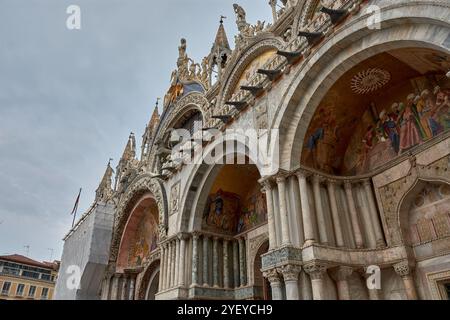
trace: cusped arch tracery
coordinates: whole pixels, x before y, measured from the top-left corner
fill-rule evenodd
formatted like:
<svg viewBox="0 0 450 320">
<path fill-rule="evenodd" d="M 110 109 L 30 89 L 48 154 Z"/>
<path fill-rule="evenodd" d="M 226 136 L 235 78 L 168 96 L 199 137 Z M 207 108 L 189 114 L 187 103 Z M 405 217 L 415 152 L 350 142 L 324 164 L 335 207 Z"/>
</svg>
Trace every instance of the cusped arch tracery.
<svg viewBox="0 0 450 320">
<path fill-rule="evenodd" d="M 380 197 L 383 214 L 387 232 L 387 238 L 389 246 L 404 245 L 406 237 L 404 225 L 407 218 L 405 215 L 409 210 L 402 210 L 405 200 L 420 182 L 433 182 L 450 184 L 450 171 L 447 169 L 450 162 L 450 157 L 448 155 L 428 165 L 417 165 L 414 158 L 411 159 L 411 168 L 408 174 L 404 177 L 378 189 Z"/>
<path fill-rule="evenodd" d="M 111 246 L 110 262 L 117 262 L 122 238 L 127 224 L 133 211 L 133 209 L 138 203 L 140 199 L 146 195 L 150 195 L 156 203 L 159 220 L 159 238 L 161 239 L 165 238 L 167 234 L 168 216 L 168 208 L 166 192 L 163 185 L 158 180 L 154 179 L 149 174 L 145 174 L 138 177 L 132 182 L 120 199 L 117 207 L 115 220 L 114 231 Z"/>
</svg>

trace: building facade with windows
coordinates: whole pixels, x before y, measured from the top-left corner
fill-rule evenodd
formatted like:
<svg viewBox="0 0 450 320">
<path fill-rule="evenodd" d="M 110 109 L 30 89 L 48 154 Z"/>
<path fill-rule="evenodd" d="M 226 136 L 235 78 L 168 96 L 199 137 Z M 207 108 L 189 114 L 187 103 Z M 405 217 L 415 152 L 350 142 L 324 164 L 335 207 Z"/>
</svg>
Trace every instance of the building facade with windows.
<svg viewBox="0 0 450 320">
<path fill-rule="evenodd" d="M 57 278 L 59 266 L 59 261 L 49 262 L 39 262 L 17 254 L 16 255 L 0 256 L 0 300 L 51 300 L 53 297 L 54 289 Z"/>
<path fill-rule="evenodd" d="M 234 5 L 238 33 L 232 50 L 222 20 L 211 50 L 199 65 L 188 58 L 187 40 L 181 39 L 176 70 L 172 72 L 170 87 L 164 99 L 162 115 L 156 108 L 145 130 L 139 155 L 135 136 L 131 134 L 114 174 L 110 163 L 97 191 L 95 203 L 66 238 L 62 264 L 63 271 L 73 265 L 80 265 L 82 284 L 78 289 L 78 297 L 119 300 L 158 299 L 287 299 L 291 300 L 448 299 L 450 281 L 450 0 L 272 0 L 267 10 L 272 10 L 273 22 L 251 24 L 243 7 Z M 58 283 L 59 297 L 67 297 L 66 276 L 61 276 Z M 373 276 L 378 277 L 380 286 L 368 286 L 366 281 Z"/>
</svg>

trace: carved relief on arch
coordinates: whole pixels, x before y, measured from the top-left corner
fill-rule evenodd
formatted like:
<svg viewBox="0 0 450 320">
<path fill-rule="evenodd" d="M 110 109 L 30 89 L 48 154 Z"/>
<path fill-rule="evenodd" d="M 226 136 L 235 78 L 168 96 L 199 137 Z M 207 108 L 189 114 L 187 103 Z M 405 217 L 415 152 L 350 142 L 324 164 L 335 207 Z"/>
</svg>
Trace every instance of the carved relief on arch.
<svg viewBox="0 0 450 320">
<path fill-rule="evenodd" d="M 258 254 L 260 250 L 269 240 L 268 233 L 264 233 L 254 238 L 249 239 L 249 257 L 248 261 L 249 263 L 249 267 L 248 269 L 250 273 L 250 283 L 255 283 L 255 263 L 256 259 L 259 259 Z"/>
<path fill-rule="evenodd" d="M 223 77 L 223 81 L 220 92 L 220 105 L 222 105 L 229 99 L 230 99 L 245 69 L 257 58 L 261 55 L 270 50 L 282 50 L 286 43 L 280 38 L 276 37 L 271 34 L 266 34 L 265 36 L 260 38 L 256 37 L 254 43 L 250 45 L 244 50 L 232 56 Z"/>
<path fill-rule="evenodd" d="M 165 190 L 161 183 L 154 179 L 152 179 L 150 175 L 141 175 L 132 182 L 120 199 L 117 207 L 115 219 L 114 229 L 111 246 L 110 255 L 110 261 L 116 262 L 118 257 L 122 236 L 125 230 L 125 227 L 130 217 L 133 208 L 138 200 L 145 194 L 150 193 L 153 197 L 158 207 L 159 223 L 159 236 L 160 240 L 166 237 L 167 233 L 168 219 L 168 213 L 167 198 Z"/>
<path fill-rule="evenodd" d="M 387 234 L 386 234 L 389 246 L 403 245 L 406 241 L 402 232 L 402 225 L 401 208 L 404 200 L 413 189 L 419 181 L 425 181 L 450 183 L 450 172 L 449 168 L 450 160 L 450 156 L 447 156 L 429 165 L 425 166 L 415 164 L 415 161 L 412 161 L 412 167 L 408 175 L 398 180 L 380 188 L 378 190 L 384 214 L 384 218 L 387 229 Z"/>
</svg>

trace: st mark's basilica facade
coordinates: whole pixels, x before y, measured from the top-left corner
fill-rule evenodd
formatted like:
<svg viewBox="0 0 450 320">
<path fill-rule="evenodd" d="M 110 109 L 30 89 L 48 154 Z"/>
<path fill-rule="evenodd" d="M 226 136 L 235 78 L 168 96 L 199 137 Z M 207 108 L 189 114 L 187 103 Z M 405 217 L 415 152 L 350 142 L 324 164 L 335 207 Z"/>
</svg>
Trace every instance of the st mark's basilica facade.
<svg viewBox="0 0 450 320">
<path fill-rule="evenodd" d="M 249 22 L 244 7 L 233 5 L 238 32 L 232 49 L 221 20 L 211 51 L 199 64 L 189 58 L 189 42 L 182 38 L 179 47 L 179 58 L 159 115 L 157 107 L 150 118 L 138 150 L 135 135 L 131 135 L 115 171 L 109 164 L 96 194 L 95 203 L 66 237 L 56 298 L 65 299 L 155 300 L 162 299 L 249 299 L 308 300 L 449 299 L 450 288 L 450 0 L 416 0 L 271 0 L 267 10 L 272 10 L 273 22 Z M 174 157 L 175 144 L 172 133 L 180 129 L 193 135 L 178 150 L 191 155 L 200 145 L 204 153 L 212 155 L 218 143 L 202 137 L 212 130 L 219 134 L 231 129 L 254 130 L 259 144 L 267 151 L 265 161 L 254 161 L 254 146 L 232 135 L 225 137 L 219 144 L 224 147 L 223 158 L 236 161 L 186 163 Z M 73 265 L 80 267 L 81 282 L 78 290 L 68 290 L 64 270 Z"/>
</svg>

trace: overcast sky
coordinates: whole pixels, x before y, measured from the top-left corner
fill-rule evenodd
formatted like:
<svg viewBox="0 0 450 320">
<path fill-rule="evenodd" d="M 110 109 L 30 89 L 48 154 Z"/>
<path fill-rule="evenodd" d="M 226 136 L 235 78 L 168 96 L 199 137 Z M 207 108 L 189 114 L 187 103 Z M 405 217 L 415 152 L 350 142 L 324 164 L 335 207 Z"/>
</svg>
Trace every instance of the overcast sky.
<svg viewBox="0 0 450 320">
<path fill-rule="evenodd" d="M 271 22 L 271 11 L 267 0 L 12 0 L 0 0 L 0 254 L 26 254 L 25 246 L 30 245 L 29 256 L 39 260 L 49 260 L 54 249 L 53 259 L 59 259 L 62 252 L 62 238 L 70 228 L 72 218 L 70 213 L 79 189 L 83 188 L 79 211 L 80 215 L 89 207 L 108 160 L 111 156 L 116 166 L 131 130 L 140 138 L 151 115 L 156 97 L 163 97 L 169 85 L 171 71 L 175 68 L 180 37 L 186 37 L 188 45 L 188 54 L 198 62 L 210 52 L 221 13 L 229 18 L 224 22 L 230 43 L 234 43 L 235 19 L 232 4 L 237 1 L 246 9 L 248 22 L 254 23 L 258 19 Z M 66 29 L 67 7 L 73 4 L 81 7 L 81 30 Z"/>
</svg>

